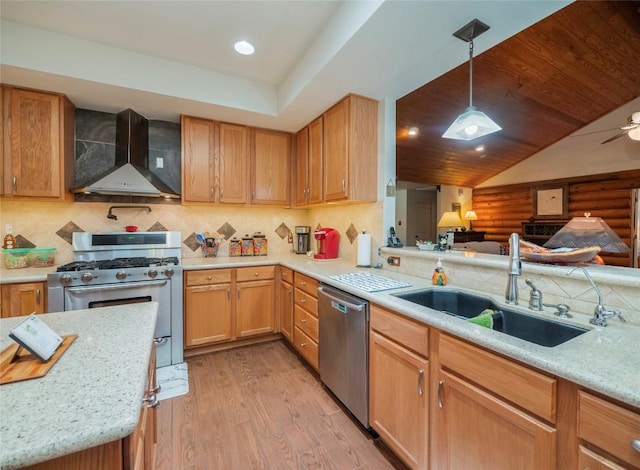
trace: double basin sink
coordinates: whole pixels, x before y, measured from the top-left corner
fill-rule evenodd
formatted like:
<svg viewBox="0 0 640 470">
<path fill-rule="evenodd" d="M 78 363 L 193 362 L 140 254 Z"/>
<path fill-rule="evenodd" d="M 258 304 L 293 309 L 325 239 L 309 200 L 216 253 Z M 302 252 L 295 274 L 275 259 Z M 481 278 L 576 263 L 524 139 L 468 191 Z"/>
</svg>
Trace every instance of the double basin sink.
<svg viewBox="0 0 640 470">
<path fill-rule="evenodd" d="M 493 330 L 546 347 L 554 347 L 580 335 L 588 331 L 587 329 L 531 315 L 500 306 L 492 300 L 486 297 L 458 290 L 442 290 L 433 288 L 397 294 L 392 294 L 396 297 L 464 319 L 474 318 L 487 309 L 493 310 Z"/>
</svg>

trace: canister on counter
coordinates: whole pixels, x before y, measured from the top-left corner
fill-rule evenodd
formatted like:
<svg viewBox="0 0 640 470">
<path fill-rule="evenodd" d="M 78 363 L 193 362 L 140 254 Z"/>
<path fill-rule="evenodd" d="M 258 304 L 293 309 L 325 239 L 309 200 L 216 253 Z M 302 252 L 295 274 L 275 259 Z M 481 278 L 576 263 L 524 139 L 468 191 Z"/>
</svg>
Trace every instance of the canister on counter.
<svg viewBox="0 0 640 470">
<path fill-rule="evenodd" d="M 242 238 L 241 247 L 241 256 L 253 256 L 253 237 L 247 234 L 244 234 L 246 235 Z"/>
<path fill-rule="evenodd" d="M 266 256 L 268 253 L 268 242 L 265 235 L 260 232 L 255 232 L 253 236 L 253 250 L 254 256 Z"/>
<path fill-rule="evenodd" d="M 236 237 L 233 237 L 229 242 L 229 256 L 233 257 L 237 257 L 241 256 L 242 252 L 242 245 L 241 240 Z"/>
</svg>

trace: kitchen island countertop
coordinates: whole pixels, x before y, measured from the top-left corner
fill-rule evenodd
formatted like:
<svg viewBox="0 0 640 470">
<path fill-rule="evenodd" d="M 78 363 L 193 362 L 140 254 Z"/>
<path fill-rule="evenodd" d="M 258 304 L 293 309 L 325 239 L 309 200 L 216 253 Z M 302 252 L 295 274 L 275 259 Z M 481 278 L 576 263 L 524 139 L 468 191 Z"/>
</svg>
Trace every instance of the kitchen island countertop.
<svg viewBox="0 0 640 470">
<path fill-rule="evenodd" d="M 77 334 L 77 338 L 47 374 L 43 377 L 0 386 L 0 442 L 0 469 L 12 469 L 41 462 L 120 439 L 130 435 L 137 425 L 141 408 L 141 400 L 144 396 L 156 322 L 158 303 L 143 303 L 46 314 L 40 318 L 60 335 Z M 0 345 L 3 349 L 13 343 L 8 336 L 10 329 L 25 317 L 0 319 L 1 332 Z"/>
</svg>

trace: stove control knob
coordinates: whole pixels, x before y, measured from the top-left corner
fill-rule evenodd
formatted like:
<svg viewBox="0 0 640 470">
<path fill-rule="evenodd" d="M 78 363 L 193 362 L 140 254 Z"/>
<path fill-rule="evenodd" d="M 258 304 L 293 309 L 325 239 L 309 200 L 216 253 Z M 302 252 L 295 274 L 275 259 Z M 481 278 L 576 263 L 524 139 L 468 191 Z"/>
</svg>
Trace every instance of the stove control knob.
<svg viewBox="0 0 640 470">
<path fill-rule="evenodd" d="M 64 286 L 68 285 L 72 282 L 72 278 L 70 275 L 66 274 L 64 275 L 62 275 L 59 280 L 60 284 Z"/>
<path fill-rule="evenodd" d="M 173 276 L 174 274 L 174 270 L 171 268 L 167 268 L 164 272 L 165 275 L 169 278 Z"/>
<path fill-rule="evenodd" d="M 115 274 L 116 279 L 121 280 L 125 280 L 127 277 L 127 275 L 125 271 L 120 271 Z"/>
<path fill-rule="evenodd" d="M 158 274 L 157 270 L 153 269 L 150 269 L 147 274 L 149 277 L 153 279 L 157 277 Z"/>
<path fill-rule="evenodd" d="M 81 281 L 85 283 L 87 283 L 93 280 L 94 278 L 94 276 L 90 273 L 86 272 L 81 275 Z"/>
</svg>

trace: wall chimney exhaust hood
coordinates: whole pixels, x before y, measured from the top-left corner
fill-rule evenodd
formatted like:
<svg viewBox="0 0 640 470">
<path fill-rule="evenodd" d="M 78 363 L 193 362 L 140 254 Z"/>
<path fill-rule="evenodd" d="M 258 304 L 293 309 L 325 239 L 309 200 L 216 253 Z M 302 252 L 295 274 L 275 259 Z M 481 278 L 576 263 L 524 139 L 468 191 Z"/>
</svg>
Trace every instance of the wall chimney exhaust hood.
<svg viewBox="0 0 640 470">
<path fill-rule="evenodd" d="M 180 195 L 176 193 L 158 177 L 148 169 L 148 120 L 144 117 L 130 109 L 117 113 L 116 133 L 115 167 L 99 175 L 87 184 L 81 188 L 74 189 L 73 193 L 91 193 L 107 195 L 118 195 L 152 197 L 176 198 L 180 199 Z"/>
</svg>

